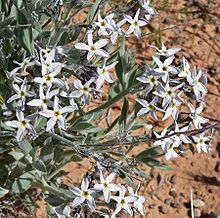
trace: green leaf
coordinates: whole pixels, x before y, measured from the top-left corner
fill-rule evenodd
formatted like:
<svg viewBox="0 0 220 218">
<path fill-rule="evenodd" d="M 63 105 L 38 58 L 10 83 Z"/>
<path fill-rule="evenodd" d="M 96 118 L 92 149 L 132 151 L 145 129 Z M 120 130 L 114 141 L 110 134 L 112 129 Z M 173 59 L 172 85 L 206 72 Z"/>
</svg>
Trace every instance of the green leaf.
<svg viewBox="0 0 220 218">
<path fill-rule="evenodd" d="M 34 163 L 34 168 L 42 172 L 46 173 L 47 171 L 46 167 L 43 161 L 39 159 L 37 159 Z"/>
<path fill-rule="evenodd" d="M 30 27 L 21 27 L 17 28 L 15 32 L 17 36 L 18 41 L 21 47 L 22 47 L 32 55 L 34 55 L 34 47 L 32 28 L 30 24 Z M 29 23 L 27 19 L 23 13 L 18 9 L 17 10 L 17 18 L 18 24 L 25 25 L 29 25 Z"/>
<path fill-rule="evenodd" d="M 127 99 L 125 96 L 124 101 L 124 103 L 121 111 L 121 115 L 119 120 L 119 124 L 122 125 L 122 129 L 124 129 L 126 125 L 128 112 L 129 106 L 129 104 Z"/>
<path fill-rule="evenodd" d="M 5 189 L 1 187 L 0 188 L 0 198 L 4 197 L 7 193 L 8 195 L 9 190 Z"/>
<path fill-rule="evenodd" d="M 25 155 L 21 152 L 16 151 L 12 151 L 8 153 L 14 158 L 14 159 L 18 161 L 18 160 L 22 159 Z"/>
<path fill-rule="evenodd" d="M 87 18 L 87 25 L 90 25 L 93 20 L 96 13 L 101 2 L 101 0 L 96 0 L 93 5 L 89 11 Z"/>
<path fill-rule="evenodd" d="M 23 141 L 19 142 L 19 144 L 18 144 L 20 149 L 26 154 L 29 154 L 32 149 L 32 147 L 29 141 L 25 140 L 21 140 Z"/>
<path fill-rule="evenodd" d="M 43 148 L 41 150 L 40 154 L 40 158 L 44 163 L 45 165 L 49 165 L 52 161 L 54 157 L 54 150 L 53 145 L 54 144 L 50 143 L 47 145 L 43 146 Z"/>
<path fill-rule="evenodd" d="M 155 146 L 157 147 L 153 147 L 146 150 L 140 153 L 136 156 L 137 159 L 141 161 L 142 159 L 149 158 L 154 158 L 162 156 L 164 153 L 164 151 L 158 146 L 159 147 Z"/>
<path fill-rule="evenodd" d="M 34 177 L 32 173 L 31 172 L 27 172 L 25 173 L 16 179 L 15 180 L 12 185 L 12 192 L 16 194 L 22 193 L 28 190 L 31 186 L 34 180 Z"/>
<path fill-rule="evenodd" d="M 7 18 L 2 21 L 0 21 L 0 30 L 3 29 L 4 29 L 12 23 L 14 19 L 14 17 L 11 17 Z"/>
</svg>

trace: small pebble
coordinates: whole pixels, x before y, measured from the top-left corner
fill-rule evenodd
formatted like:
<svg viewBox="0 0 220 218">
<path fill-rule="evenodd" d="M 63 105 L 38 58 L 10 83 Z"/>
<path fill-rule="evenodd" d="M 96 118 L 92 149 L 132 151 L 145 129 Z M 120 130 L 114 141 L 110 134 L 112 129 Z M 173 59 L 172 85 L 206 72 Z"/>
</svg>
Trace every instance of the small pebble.
<svg viewBox="0 0 220 218">
<path fill-rule="evenodd" d="M 178 209 L 182 208 L 182 207 L 181 203 L 177 202 L 175 202 L 170 205 L 174 208 L 178 208 Z"/>
<path fill-rule="evenodd" d="M 171 189 L 169 194 L 173 197 L 175 198 L 179 196 L 178 195 L 176 191 L 174 190 L 176 189 Z"/>
<path fill-rule="evenodd" d="M 170 181 L 172 184 L 176 184 L 177 180 L 177 177 L 174 175 L 173 175 L 170 180 Z"/>
<path fill-rule="evenodd" d="M 197 218 L 201 217 L 201 210 L 197 208 L 194 209 L 194 214 L 195 218 Z"/>
<path fill-rule="evenodd" d="M 168 198 L 164 200 L 164 203 L 168 205 L 170 205 L 172 203 L 173 199 L 172 198 Z"/>
<path fill-rule="evenodd" d="M 205 204 L 205 202 L 200 199 L 195 199 L 193 202 L 194 207 L 196 208 L 203 207 Z"/>
<path fill-rule="evenodd" d="M 167 207 L 163 206 L 159 206 L 159 211 L 164 214 L 170 213 L 169 212 L 169 211 Z"/>
<path fill-rule="evenodd" d="M 155 204 L 151 204 L 150 206 L 149 204 L 149 208 L 154 209 L 158 206 Z"/>
<path fill-rule="evenodd" d="M 220 218 L 220 212 L 211 212 L 210 214 L 210 218 Z"/>
</svg>

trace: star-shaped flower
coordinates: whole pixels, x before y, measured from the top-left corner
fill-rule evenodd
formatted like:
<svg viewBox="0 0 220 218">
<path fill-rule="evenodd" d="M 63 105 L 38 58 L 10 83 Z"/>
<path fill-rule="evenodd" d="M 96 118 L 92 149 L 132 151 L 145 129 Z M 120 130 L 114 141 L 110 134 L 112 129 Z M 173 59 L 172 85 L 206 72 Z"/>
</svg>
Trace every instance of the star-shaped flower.
<svg viewBox="0 0 220 218">
<path fill-rule="evenodd" d="M 210 152 L 212 146 L 211 146 L 210 142 L 212 139 L 212 137 L 210 136 L 204 136 L 204 131 L 199 137 L 195 136 L 193 136 L 193 139 L 195 142 L 198 153 L 202 153 L 201 152 L 202 149 L 205 153 L 209 153 L 209 150 Z"/>
<path fill-rule="evenodd" d="M 34 128 L 30 123 L 30 120 L 24 117 L 24 113 L 21 111 L 17 111 L 16 114 L 16 116 L 18 120 L 6 121 L 6 123 L 5 124 L 11 127 L 19 129 L 17 131 L 16 137 L 17 141 L 21 141 L 23 138 L 25 133 L 28 132 L 32 134 L 35 138 L 37 135 L 37 134 Z"/>
<path fill-rule="evenodd" d="M 127 15 L 125 15 L 125 19 L 130 23 L 130 26 L 126 33 L 126 34 L 130 34 L 134 32 L 134 33 L 138 39 L 139 38 L 141 37 L 141 32 L 140 27 L 147 25 L 147 22 L 142 20 L 139 20 L 140 8 L 136 13 L 133 19 L 131 16 Z"/>
<path fill-rule="evenodd" d="M 47 89 L 46 96 L 44 93 L 43 87 L 44 86 L 40 85 L 39 90 L 39 97 L 41 98 L 37 99 L 33 99 L 27 103 L 27 105 L 35 107 L 40 107 L 43 109 L 41 110 L 46 110 L 48 106 L 48 105 L 51 101 L 50 100 L 51 98 L 59 93 L 59 89 L 57 89 L 50 91 L 50 88 Z"/>
<path fill-rule="evenodd" d="M 119 196 L 111 196 L 111 200 L 112 199 L 117 202 L 117 204 L 116 209 L 112 215 L 112 218 L 116 218 L 115 217 L 122 209 L 126 210 L 129 214 L 130 215 L 132 216 L 133 214 L 133 212 L 130 205 L 128 204 L 134 202 L 136 199 L 136 197 L 132 196 L 125 196 L 126 190 L 124 186 L 121 186 L 121 189 L 119 193 Z"/>
<path fill-rule="evenodd" d="M 156 63 L 158 67 L 154 69 L 156 70 L 155 71 L 159 73 L 163 73 L 162 80 L 164 83 L 168 83 L 167 82 L 169 78 L 169 73 L 176 73 L 176 71 L 175 67 L 171 65 L 175 57 L 173 56 L 169 57 L 163 62 L 161 62 L 159 58 L 155 56 L 153 56 L 153 59 L 155 63 Z"/>
<path fill-rule="evenodd" d="M 54 128 L 55 124 L 58 123 L 58 127 L 65 130 L 66 128 L 66 123 L 65 119 L 64 114 L 73 112 L 76 108 L 73 106 L 66 106 L 62 108 L 59 105 L 59 98 L 56 96 L 55 95 L 54 102 L 53 110 L 49 110 L 49 109 L 39 112 L 39 114 L 45 117 L 50 118 L 48 122 L 47 121 L 47 126 L 46 131 L 49 131 Z"/>
<path fill-rule="evenodd" d="M 188 103 L 188 107 L 189 107 L 191 113 L 190 116 L 192 118 L 194 126 L 196 127 L 194 128 L 200 129 L 202 126 L 202 124 L 207 123 L 209 120 L 201 116 L 200 115 L 200 114 L 203 110 L 204 109 L 203 105 L 201 105 L 197 108 L 195 110 L 195 107 L 190 103 Z"/>
<path fill-rule="evenodd" d="M 120 191 L 120 187 L 119 187 L 116 185 L 112 183 L 111 183 L 113 179 L 114 179 L 116 174 L 115 173 L 111 173 L 110 175 L 106 177 L 106 180 L 103 176 L 103 174 L 101 170 L 100 172 L 100 178 L 101 184 L 96 184 L 94 185 L 94 189 L 100 190 L 103 191 L 104 197 L 106 202 L 109 203 L 111 195 L 111 191 L 116 192 L 116 191 Z"/>
<path fill-rule="evenodd" d="M 143 196 L 139 196 L 138 193 L 138 188 L 139 190 L 140 186 L 138 186 L 135 191 L 134 191 L 132 187 L 128 187 L 128 190 L 130 195 L 135 197 L 136 199 L 134 202 L 134 206 L 141 214 L 142 215 L 144 216 L 144 207 L 145 197 Z"/>
<path fill-rule="evenodd" d="M 8 99 L 7 102 L 9 103 L 16 100 L 19 100 L 19 105 L 22 109 L 24 107 L 25 103 L 26 97 L 32 97 L 34 94 L 28 91 L 27 90 L 27 84 L 26 77 L 23 81 L 23 82 L 20 87 L 17 84 L 13 83 L 12 84 L 14 91 L 15 89 L 16 94 L 15 94 Z"/>
<path fill-rule="evenodd" d="M 89 189 L 89 179 L 86 177 L 84 177 L 82 181 L 81 188 L 80 190 L 77 186 L 69 189 L 77 196 L 73 201 L 72 207 L 78 207 L 76 206 L 80 205 L 86 201 L 89 207 L 94 210 L 96 206 L 95 204 L 94 197 L 93 199 L 92 195 L 95 191 L 91 189 Z"/>
<path fill-rule="evenodd" d="M 104 64 L 101 68 L 99 67 L 97 68 L 97 72 L 99 76 L 98 77 L 96 81 L 96 87 L 98 91 L 102 86 L 105 81 L 109 82 L 107 83 L 112 83 L 114 82 L 110 73 L 109 70 L 113 69 L 117 63 L 117 61 L 107 66 L 106 65 L 106 61 L 105 59 Z"/>
<path fill-rule="evenodd" d="M 86 35 L 88 35 L 88 44 L 83 43 L 79 43 L 75 44 L 75 48 L 82 50 L 84 50 L 88 51 L 87 58 L 89 60 L 91 60 L 94 55 L 95 57 L 95 55 L 107 58 L 109 56 L 107 52 L 102 49 L 100 49 L 107 45 L 108 41 L 107 39 L 101 39 L 98 41 L 94 43 L 93 40 L 93 36 L 91 32 L 90 32 Z"/>
</svg>

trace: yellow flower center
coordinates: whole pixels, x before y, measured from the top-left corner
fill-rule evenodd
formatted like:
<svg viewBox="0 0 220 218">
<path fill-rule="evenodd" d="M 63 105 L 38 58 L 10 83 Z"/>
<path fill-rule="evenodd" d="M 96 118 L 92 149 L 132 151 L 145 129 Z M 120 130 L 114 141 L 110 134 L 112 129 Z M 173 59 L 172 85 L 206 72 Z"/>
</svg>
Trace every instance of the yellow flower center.
<svg viewBox="0 0 220 218">
<path fill-rule="evenodd" d="M 49 100 L 46 98 L 44 98 L 43 101 L 44 104 L 48 104 Z"/>
<path fill-rule="evenodd" d="M 52 80 L 52 76 L 49 74 L 47 75 L 44 76 L 44 77 L 47 82 L 50 82 Z"/>
<path fill-rule="evenodd" d="M 83 86 L 85 87 L 83 87 L 83 92 L 86 93 L 89 91 L 88 87 Z"/>
<path fill-rule="evenodd" d="M 27 125 L 27 121 L 23 120 L 21 121 L 20 122 L 21 127 L 22 126 L 26 126 Z"/>
<path fill-rule="evenodd" d="M 101 24 L 101 26 L 106 26 L 106 22 L 104 21 L 102 21 Z"/>
<path fill-rule="evenodd" d="M 54 111 L 54 115 L 57 119 L 60 115 L 60 112 L 58 111 Z"/>
<path fill-rule="evenodd" d="M 19 95 L 20 97 L 24 97 L 25 96 L 25 92 L 24 91 L 20 91 Z"/>
<path fill-rule="evenodd" d="M 104 183 L 103 184 L 104 188 L 108 188 L 108 183 L 106 182 Z"/>
<path fill-rule="evenodd" d="M 126 203 L 125 199 L 121 199 L 120 204 L 123 205 Z"/>
<path fill-rule="evenodd" d="M 96 49 L 97 48 L 93 45 L 94 46 L 90 46 L 91 51 L 95 51 Z"/>
<path fill-rule="evenodd" d="M 86 198 L 89 196 L 89 192 L 87 191 L 83 191 L 82 195 L 85 199 Z"/>
<path fill-rule="evenodd" d="M 162 70 L 165 71 L 167 71 L 168 66 L 167 68 L 167 66 L 163 66 Z"/>
<path fill-rule="evenodd" d="M 138 26 L 138 21 L 134 21 L 134 26 Z"/>
</svg>

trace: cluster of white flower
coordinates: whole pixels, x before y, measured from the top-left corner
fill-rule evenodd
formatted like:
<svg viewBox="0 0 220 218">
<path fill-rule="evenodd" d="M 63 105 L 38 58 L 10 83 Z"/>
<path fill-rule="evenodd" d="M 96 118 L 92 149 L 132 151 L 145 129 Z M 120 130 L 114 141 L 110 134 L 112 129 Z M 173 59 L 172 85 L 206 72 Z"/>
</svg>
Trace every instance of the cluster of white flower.
<svg viewBox="0 0 220 218">
<path fill-rule="evenodd" d="M 138 98 L 136 101 L 144 107 L 138 112 L 138 116 L 144 115 L 149 113 L 154 119 L 157 119 L 156 111 L 164 113 L 162 121 L 172 117 L 175 126 L 175 131 L 168 130 L 171 133 L 178 133 L 171 137 L 167 137 L 168 128 L 165 128 L 160 134 L 156 133 L 155 134 L 158 139 L 165 137 L 165 138 L 155 142 L 154 145 L 160 145 L 165 152 L 165 156 L 168 160 L 172 157 L 177 157 L 178 155 L 174 148 L 181 148 L 182 143 L 196 143 L 197 149 L 200 154 L 201 149 L 207 153 L 211 148 L 210 142 L 213 137 L 205 137 L 203 132 L 199 138 L 194 136 L 191 139 L 184 134 L 180 133 L 190 130 L 193 126 L 197 129 L 202 128 L 202 125 L 210 121 L 200 115 L 204 108 L 204 98 L 207 92 L 206 86 L 207 80 L 206 73 L 200 70 L 197 72 L 196 68 L 191 70 L 188 62 L 184 56 L 182 60 L 182 66 L 175 67 L 173 64 L 175 58 L 175 54 L 181 50 L 177 48 L 167 49 L 163 43 L 161 48 L 154 47 L 157 51 L 153 59 L 152 67 L 146 66 L 146 72 L 136 79 L 147 85 L 143 94 L 149 100 Z M 187 124 L 179 128 L 178 123 L 179 116 L 181 113 L 181 106 L 184 105 L 189 107 L 189 117 L 191 118 L 191 122 L 187 122 Z M 198 108 L 195 108 L 190 101 L 191 100 L 199 103 Z"/>
<path fill-rule="evenodd" d="M 62 210 L 59 206 L 59 208 L 54 208 L 56 213 L 59 218 L 63 215 L 68 216 L 66 217 L 71 217 L 71 207 L 75 208 L 85 203 L 94 211 L 96 207 L 95 201 L 93 196 L 98 192 L 102 192 L 106 203 L 109 203 L 112 199 L 116 204 L 116 208 L 111 217 L 112 218 L 116 217 L 119 212 L 124 209 L 129 215 L 133 216 L 134 213 L 138 213 L 144 215 L 144 208 L 145 196 L 139 196 L 137 192 L 138 192 L 139 186 L 137 187 L 135 191 L 131 187 L 127 187 L 129 195 L 126 195 L 126 189 L 124 185 L 117 185 L 112 182 L 117 174 L 113 173 L 104 178 L 102 170 L 100 173 L 100 183 L 95 184 L 92 188 L 88 177 L 84 177 L 82 181 L 81 188 L 76 187 L 70 188 L 76 197 L 74 198 L 73 202 L 65 206 Z M 112 195 L 112 192 L 119 194 L 117 195 Z M 106 213 L 105 215 L 106 218 L 109 217 Z"/>
<path fill-rule="evenodd" d="M 15 94 L 8 99 L 7 103 L 14 103 L 16 110 L 17 120 L 7 121 L 6 125 L 18 129 L 16 139 L 20 141 L 27 135 L 31 135 L 35 138 L 37 134 L 32 124 L 34 123 L 34 115 L 36 116 L 40 115 L 48 119 L 46 131 L 54 131 L 55 124 L 57 124 L 59 128 L 64 130 L 67 128 L 66 117 L 68 113 L 71 113 L 78 109 L 75 100 L 76 100 L 81 104 L 89 104 L 91 93 L 95 92 L 100 93 L 104 82 L 112 83 L 114 82 L 111 75 L 110 70 L 114 68 L 118 61 L 108 64 L 108 60 L 109 54 L 103 49 L 109 42 L 108 36 L 113 45 L 116 43 L 119 35 L 126 37 L 133 33 L 139 38 L 141 34 L 140 27 L 146 25 L 152 15 L 155 15 L 155 10 L 150 6 L 149 2 L 142 1 L 142 8 L 137 10 L 137 11 L 133 19 L 130 15 L 124 15 L 124 18 L 116 24 L 113 13 L 103 18 L 102 17 L 99 10 L 98 17 L 98 21 L 93 23 L 92 29 L 88 31 L 87 35 L 88 37 L 88 44 L 82 43 L 75 44 L 75 48 L 87 51 L 87 59 L 90 60 L 95 56 L 99 56 L 104 57 L 103 65 L 97 68 L 97 75 L 91 78 L 83 84 L 80 80 L 75 79 L 72 84 L 68 84 L 66 79 L 63 75 L 62 71 L 65 65 L 57 61 L 56 54 L 59 53 L 59 48 L 53 49 L 40 49 L 39 55 L 34 58 L 27 58 L 21 63 L 15 62 L 18 66 L 10 72 L 7 72 L 8 78 L 12 80 L 12 84 Z M 98 36 L 105 36 L 106 38 L 94 42 L 93 37 L 93 31 L 98 29 Z M 60 98 L 66 98 L 69 102 L 69 106 L 62 107 L 61 104 Z M 25 118 L 25 112 L 31 108 L 34 108 L 33 112 Z M 126 23 L 129 23 L 129 29 L 126 31 L 122 29 L 122 25 L 126 25 Z M 139 20 L 140 10 L 144 13 L 145 17 Z M 40 74 L 33 70 L 34 67 L 41 68 Z M 96 88 L 90 86 L 92 83 L 96 84 Z"/>
<path fill-rule="evenodd" d="M 13 80 L 12 84 L 13 88 L 16 93 L 8 99 L 8 103 L 13 102 L 16 109 L 16 115 L 18 120 L 8 121 L 7 120 L 6 125 L 18 129 L 16 137 L 17 141 L 21 141 L 25 136 L 30 135 L 37 137 L 37 134 L 34 128 L 34 118 L 40 115 L 49 119 L 47 123 L 46 131 L 52 131 L 57 123 L 58 127 L 62 129 L 67 129 L 66 119 L 65 118 L 67 114 L 72 112 L 77 109 L 73 98 L 69 97 L 70 105 L 62 107 L 60 105 L 59 96 L 63 98 L 61 91 L 67 91 L 69 87 L 66 83 L 65 78 L 62 78 L 61 72 L 64 65 L 61 63 L 55 61 L 56 49 L 48 50 L 41 49 L 40 54 L 40 58 L 38 61 L 37 59 L 31 60 L 31 58 L 26 59 L 21 63 L 16 63 L 20 66 L 7 73 L 9 79 Z M 41 67 L 40 75 L 36 74 L 29 67 Z M 25 118 L 25 113 L 31 112 L 29 111 L 34 112 L 30 114 Z M 28 91 L 32 88 L 32 92 Z M 35 110 L 31 110 L 32 107 Z"/>
</svg>

